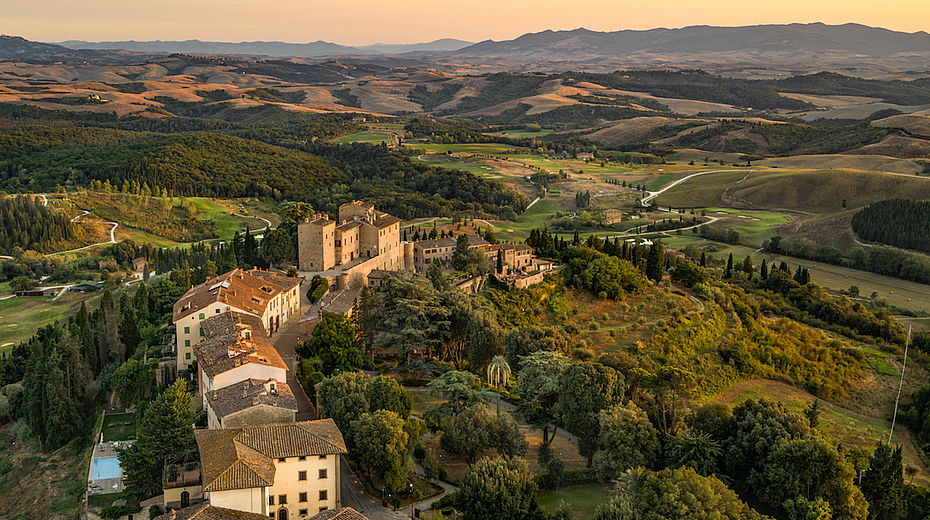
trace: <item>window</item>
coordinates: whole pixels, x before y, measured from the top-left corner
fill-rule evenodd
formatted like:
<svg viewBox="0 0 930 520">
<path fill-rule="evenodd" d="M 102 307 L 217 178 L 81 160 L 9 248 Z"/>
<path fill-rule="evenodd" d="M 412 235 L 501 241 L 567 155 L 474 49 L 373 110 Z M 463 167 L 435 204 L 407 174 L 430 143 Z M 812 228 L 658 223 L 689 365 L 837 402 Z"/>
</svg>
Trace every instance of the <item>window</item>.
<svg viewBox="0 0 930 520">
<path fill-rule="evenodd" d="M 202 326 L 199 330 L 199 334 L 202 338 L 204 336 L 204 332 L 202 328 Z"/>
<path fill-rule="evenodd" d="M 298 459 L 300 461 L 304 461 L 306 460 L 306 456 L 299 456 Z"/>
<path fill-rule="evenodd" d="M 199 319 L 201 320 L 205 319 L 205 314 L 203 313 L 199 313 Z"/>
<path fill-rule="evenodd" d="M 319 470 L 319 479 L 326 479 L 327 477 L 327 469 L 324 468 Z"/>
<path fill-rule="evenodd" d="M 308 516 L 308 509 L 300 509 L 299 512 L 300 516 Z"/>
<path fill-rule="evenodd" d="M 220 314 L 220 312 L 221 312 L 219 308 L 218 308 L 216 309 L 215 310 L 215 314 Z"/>
<path fill-rule="evenodd" d="M 191 353 L 189 352 L 187 353 L 185 353 L 185 359 L 191 359 Z"/>
<path fill-rule="evenodd" d="M 282 505 L 287 504 L 287 495 L 285 494 L 283 494 L 278 496 L 278 501 L 279 505 Z"/>
<path fill-rule="evenodd" d="M 189 326 L 185 326 L 184 328 L 184 332 L 185 334 L 189 334 L 190 332 L 190 328 Z"/>
<path fill-rule="evenodd" d="M 327 490 L 320 490 L 319 493 L 319 500 L 324 501 L 322 500 L 327 500 Z"/>
<path fill-rule="evenodd" d="M 190 340 L 185 340 L 185 345 L 186 347 L 190 347 Z"/>
<path fill-rule="evenodd" d="M 303 492 L 299 493 L 299 502 L 306 502 L 308 501 L 307 494 L 308 496 L 307 492 Z"/>
<path fill-rule="evenodd" d="M 328 455 L 322 454 L 324 455 L 320 455 L 319 458 L 321 460 L 326 460 L 327 456 Z"/>
<path fill-rule="evenodd" d="M 320 507 L 319 510 L 320 512 L 325 511 L 329 508 L 327 507 L 323 506 L 325 507 Z"/>
<path fill-rule="evenodd" d="M 269 503 L 269 505 L 274 505 L 275 503 L 275 499 L 273 495 L 269 495 L 268 499 Z"/>
<path fill-rule="evenodd" d="M 286 460 L 286 458 L 281 457 L 283 458 L 278 458 L 278 462 L 285 462 Z"/>
<path fill-rule="evenodd" d="M 307 480 L 307 472 L 305 471 L 299 471 L 298 474 L 298 479 L 299 481 L 303 481 Z"/>
</svg>

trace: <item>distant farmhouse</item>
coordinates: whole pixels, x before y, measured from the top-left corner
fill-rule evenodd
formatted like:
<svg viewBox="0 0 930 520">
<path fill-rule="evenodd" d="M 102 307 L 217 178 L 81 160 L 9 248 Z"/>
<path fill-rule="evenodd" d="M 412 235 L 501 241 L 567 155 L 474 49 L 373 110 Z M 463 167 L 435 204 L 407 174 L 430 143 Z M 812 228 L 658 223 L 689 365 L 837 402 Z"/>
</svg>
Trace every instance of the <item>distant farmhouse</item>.
<svg viewBox="0 0 930 520">
<path fill-rule="evenodd" d="M 267 335 L 273 334 L 279 327 L 293 316 L 299 315 L 300 305 L 299 287 L 302 279 L 280 276 L 270 272 L 256 269 L 250 270 L 236 269 L 191 288 L 174 304 L 173 319 L 176 329 L 178 371 L 190 369 L 194 359 L 193 345 L 204 339 L 204 330 L 200 324 L 208 318 L 229 311 L 255 317 Z"/>
</svg>

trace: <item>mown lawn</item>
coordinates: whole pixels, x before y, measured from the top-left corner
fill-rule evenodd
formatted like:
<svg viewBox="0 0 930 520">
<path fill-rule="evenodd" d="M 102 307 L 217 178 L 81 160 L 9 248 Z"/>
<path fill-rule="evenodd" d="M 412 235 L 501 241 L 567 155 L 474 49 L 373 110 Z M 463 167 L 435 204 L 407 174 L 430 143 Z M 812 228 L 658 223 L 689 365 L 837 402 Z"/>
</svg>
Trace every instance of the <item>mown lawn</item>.
<svg viewBox="0 0 930 520">
<path fill-rule="evenodd" d="M 40 328 L 65 318 L 72 314 L 73 310 L 86 295 L 71 293 L 67 293 L 57 300 L 47 297 L 30 297 L 12 298 L 0 301 L 0 353 L 6 354 L 11 350 L 13 345 L 27 340 Z"/>
<path fill-rule="evenodd" d="M 102 431 L 104 436 L 104 441 L 122 441 L 135 439 L 136 433 L 136 414 L 132 413 L 125 413 L 123 414 L 108 414 L 106 416 Z"/>
<path fill-rule="evenodd" d="M 608 485 L 599 483 L 595 484 L 565 487 L 557 491 L 545 491 L 537 494 L 536 501 L 545 512 L 552 513 L 559 507 L 560 502 L 564 501 L 574 514 L 574 518 L 581 520 L 588 518 L 593 514 L 598 505 L 605 503 L 610 499 L 610 490 Z"/>
</svg>

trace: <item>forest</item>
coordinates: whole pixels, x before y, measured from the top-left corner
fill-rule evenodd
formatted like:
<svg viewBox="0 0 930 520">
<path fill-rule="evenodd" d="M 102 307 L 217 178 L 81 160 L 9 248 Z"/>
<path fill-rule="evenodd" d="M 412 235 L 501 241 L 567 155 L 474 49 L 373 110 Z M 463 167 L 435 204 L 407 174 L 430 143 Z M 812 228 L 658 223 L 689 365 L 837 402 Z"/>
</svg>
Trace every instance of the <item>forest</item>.
<svg viewBox="0 0 930 520">
<path fill-rule="evenodd" d="M 404 151 L 363 144 L 333 145 L 315 142 L 312 135 L 304 134 L 327 126 L 323 124 L 303 128 L 296 124 L 257 125 L 249 128 L 235 126 L 207 132 L 166 132 L 132 131 L 90 126 L 75 126 L 71 120 L 57 125 L 20 125 L 0 133 L 0 188 L 10 192 L 54 191 L 58 185 L 71 188 L 88 187 L 92 181 L 108 181 L 116 187 L 129 180 L 166 190 L 171 195 L 231 197 L 251 196 L 306 201 L 323 210 L 334 210 L 341 202 L 363 198 L 402 218 L 463 212 L 509 218 L 522 210 L 528 199 L 497 184 L 467 172 L 431 167 L 410 159 Z"/>
<path fill-rule="evenodd" d="M 44 253 L 57 250 L 63 244 L 78 240 L 88 232 L 84 228 L 71 222 L 69 217 L 56 208 L 44 206 L 37 197 L 27 196 L 8 196 L 0 198 L 0 250 L 8 254 L 16 248 Z"/>
<path fill-rule="evenodd" d="M 930 202 L 899 199 L 891 199 L 870 204 L 855 214 L 852 220 L 852 229 L 864 240 L 882 243 L 900 248 L 926 252 L 930 252 Z"/>
</svg>

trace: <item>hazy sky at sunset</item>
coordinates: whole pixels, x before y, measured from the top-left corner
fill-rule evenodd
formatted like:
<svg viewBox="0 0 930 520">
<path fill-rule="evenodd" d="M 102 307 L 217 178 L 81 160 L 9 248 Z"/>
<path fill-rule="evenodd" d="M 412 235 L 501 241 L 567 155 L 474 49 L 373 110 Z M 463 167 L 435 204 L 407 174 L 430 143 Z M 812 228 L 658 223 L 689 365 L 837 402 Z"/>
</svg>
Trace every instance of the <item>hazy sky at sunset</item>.
<svg viewBox="0 0 930 520">
<path fill-rule="evenodd" d="M 930 30 L 930 0 L 781 0 L 762 2 L 739 0 L 668 0 L 655 2 L 618 0 L 328 0 L 45 0 L 0 0 L 0 32 L 42 41 L 59 41 L 69 39 L 100 40 L 170 40 L 193 39 L 229 41 L 272 40 L 299 42 L 323 40 L 346 44 L 422 42 L 447 37 L 476 41 L 487 39 L 510 39 L 526 32 L 583 27 L 603 31 L 696 25 L 739 25 L 822 21 L 831 24 L 853 22 L 910 32 Z"/>
</svg>

